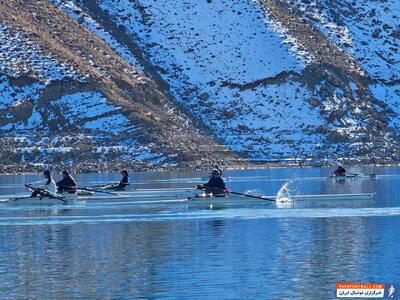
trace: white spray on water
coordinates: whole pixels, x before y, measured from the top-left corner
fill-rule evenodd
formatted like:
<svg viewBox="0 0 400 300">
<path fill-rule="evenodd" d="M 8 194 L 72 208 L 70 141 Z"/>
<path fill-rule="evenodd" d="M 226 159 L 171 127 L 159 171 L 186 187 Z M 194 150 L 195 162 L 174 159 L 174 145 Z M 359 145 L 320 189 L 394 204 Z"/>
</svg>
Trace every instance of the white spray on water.
<svg viewBox="0 0 400 300">
<path fill-rule="evenodd" d="M 277 208 L 292 208 L 293 206 L 293 201 L 290 197 L 289 182 L 285 182 L 278 192 L 276 196 L 275 204 Z"/>
<path fill-rule="evenodd" d="M 290 202 L 293 200 L 290 198 L 290 194 L 289 183 L 290 183 L 289 181 L 284 183 L 278 192 L 276 196 L 276 202 Z"/>
</svg>

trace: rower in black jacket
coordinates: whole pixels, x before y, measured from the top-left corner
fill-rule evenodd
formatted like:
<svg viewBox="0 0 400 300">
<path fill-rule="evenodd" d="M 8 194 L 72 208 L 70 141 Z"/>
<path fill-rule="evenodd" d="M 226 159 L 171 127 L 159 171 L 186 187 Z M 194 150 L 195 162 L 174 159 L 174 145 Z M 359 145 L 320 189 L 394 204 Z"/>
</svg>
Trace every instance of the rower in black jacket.
<svg viewBox="0 0 400 300">
<path fill-rule="evenodd" d="M 211 194 L 221 196 L 226 194 L 226 187 L 224 182 L 220 174 L 220 171 L 216 169 L 213 169 L 211 173 L 211 177 L 210 179 L 207 183 L 202 185 L 198 185 L 197 188 L 205 190 L 206 194 Z"/>
<path fill-rule="evenodd" d="M 335 171 L 333 172 L 334 174 L 334 176 L 346 176 L 346 171 L 343 167 L 342 165 L 339 165 Z"/>
<path fill-rule="evenodd" d="M 63 179 L 57 182 L 56 184 L 58 188 L 58 192 L 69 192 L 73 193 L 77 191 L 77 185 L 75 179 L 73 178 L 68 170 L 64 170 L 62 173 Z"/>
<path fill-rule="evenodd" d="M 129 178 L 128 171 L 126 170 L 122 170 L 121 173 L 122 177 L 121 181 L 117 184 L 113 184 L 105 187 L 105 189 L 110 190 L 124 190 L 129 184 Z"/>
</svg>

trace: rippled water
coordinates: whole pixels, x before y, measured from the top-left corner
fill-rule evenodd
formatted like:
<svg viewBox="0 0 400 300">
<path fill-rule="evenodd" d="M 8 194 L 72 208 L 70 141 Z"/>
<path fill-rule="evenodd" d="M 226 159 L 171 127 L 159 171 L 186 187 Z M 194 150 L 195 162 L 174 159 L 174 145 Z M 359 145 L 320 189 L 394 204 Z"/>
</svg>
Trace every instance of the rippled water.
<svg viewBox="0 0 400 300">
<path fill-rule="evenodd" d="M 127 200 L 106 199 L 69 206 L 43 207 L 9 207 L 6 203 L 0 204 L 0 298 L 19 299 L 142 299 L 335 299 L 335 282 L 350 282 L 396 283 L 400 280 L 400 252 L 399 241 L 400 211 L 399 198 L 400 168 L 352 169 L 351 171 L 381 174 L 375 179 L 361 179 L 338 182 L 324 177 L 329 174 L 329 169 L 284 169 L 233 171 L 225 171 L 224 176 L 230 189 L 234 191 L 273 195 L 288 181 L 290 194 L 359 193 L 375 192 L 375 198 L 367 200 L 315 201 L 298 201 L 281 205 L 268 202 L 244 201 L 213 206 L 185 201 L 194 183 L 200 183 L 204 172 L 172 173 L 138 173 L 131 176 L 132 188 L 147 189 L 172 188 L 162 191 L 164 197 L 152 202 L 151 198 L 142 197 L 162 193 L 158 191 L 137 192 L 138 198 Z M 34 176 L 0 176 L 0 195 L 25 192 L 21 184 L 39 178 Z M 82 186 L 118 179 L 118 174 L 88 174 L 76 176 Z"/>
</svg>

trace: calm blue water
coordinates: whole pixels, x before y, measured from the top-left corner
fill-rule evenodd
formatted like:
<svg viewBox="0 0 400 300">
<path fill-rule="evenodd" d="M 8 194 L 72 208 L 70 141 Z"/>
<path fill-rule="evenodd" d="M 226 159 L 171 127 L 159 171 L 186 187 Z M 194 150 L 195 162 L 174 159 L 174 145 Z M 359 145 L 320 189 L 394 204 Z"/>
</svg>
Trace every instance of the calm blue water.
<svg viewBox="0 0 400 300">
<path fill-rule="evenodd" d="M 335 282 L 400 283 L 400 197 L 399 192 L 400 168 L 364 168 L 351 171 L 380 174 L 376 179 L 362 179 L 339 182 L 325 179 L 330 169 L 287 169 L 224 171 L 224 177 L 231 190 L 269 195 L 275 195 L 282 185 L 288 181 L 291 194 L 356 193 L 375 192 L 375 197 L 369 200 L 317 201 L 300 201 L 281 206 L 273 203 L 246 203 L 227 205 L 210 210 L 206 205 L 193 205 L 182 202 L 135 205 L 134 201 L 105 199 L 101 201 L 63 207 L 10 207 L 6 204 L 0 204 L 0 299 L 245 299 L 335 299 Z M 131 175 L 132 188 L 146 189 L 167 188 L 192 188 L 207 172 L 167 173 L 139 173 Z M 25 192 L 21 184 L 41 178 L 38 176 L 0 176 L 0 195 Z M 82 186 L 119 179 L 118 174 L 87 174 L 75 176 Z M 178 200 L 190 192 L 162 192 Z"/>
</svg>

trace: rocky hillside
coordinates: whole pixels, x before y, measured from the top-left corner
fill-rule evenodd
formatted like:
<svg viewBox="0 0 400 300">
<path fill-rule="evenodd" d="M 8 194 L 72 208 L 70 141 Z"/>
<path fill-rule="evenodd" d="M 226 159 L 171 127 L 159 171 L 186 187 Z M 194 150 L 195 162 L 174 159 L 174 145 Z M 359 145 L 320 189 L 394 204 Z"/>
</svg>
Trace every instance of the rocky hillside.
<svg viewBox="0 0 400 300">
<path fill-rule="evenodd" d="M 238 161 L 238 158 L 208 135 L 204 129 L 168 95 L 163 93 L 156 82 L 134 67 L 130 58 L 118 55 L 98 36 L 87 30 L 78 22 L 48 1 L 1 1 L 0 6 L 0 85 L 1 89 L 0 118 L 2 171 L 14 170 L 16 164 L 20 171 L 29 168 L 42 168 L 41 164 L 64 165 L 81 170 L 117 169 L 124 165 L 134 169 L 183 166 L 196 167 L 210 161 Z"/>
<path fill-rule="evenodd" d="M 396 101 L 400 96 L 399 53 L 400 24 L 397 14 L 400 4 L 393 0 L 369 0 L 361 2 L 308 0 L 222 0 L 182 1 L 128 0 L 57 0 L 35 1 L 0 1 L 0 154 L 3 164 L 1 171 L 41 167 L 41 163 L 72 166 L 81 170 L 114 169 L 126 164 L 133 169 L 156 168 L 199 167 L 218 162 L 226 166 L 236 166 L 255 161 L 287 161 L 320 162 L 338 155 L 354 162 L 399 162 L 398 134 L 400 109 Z"/>
</svg>

